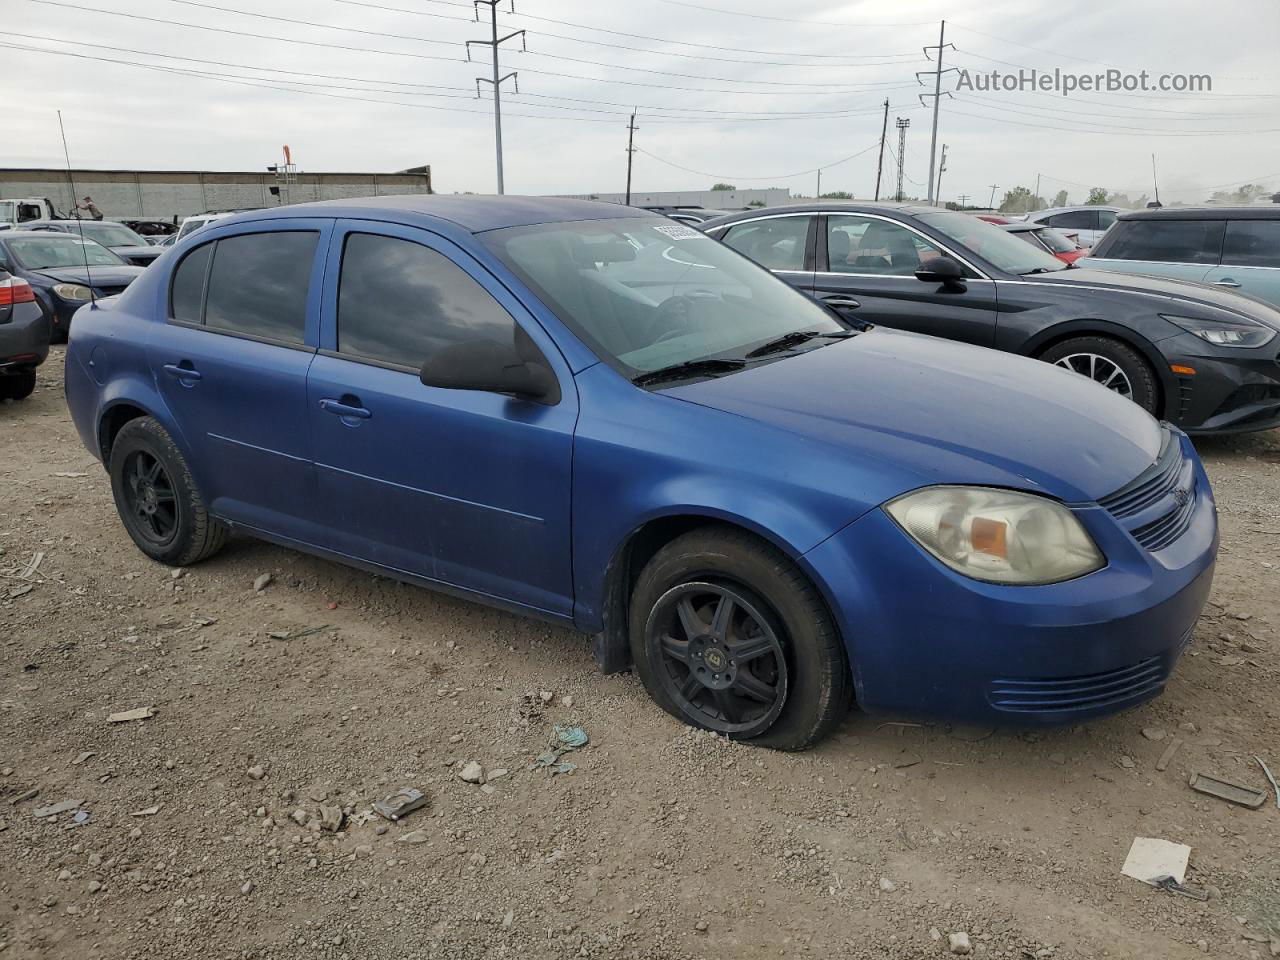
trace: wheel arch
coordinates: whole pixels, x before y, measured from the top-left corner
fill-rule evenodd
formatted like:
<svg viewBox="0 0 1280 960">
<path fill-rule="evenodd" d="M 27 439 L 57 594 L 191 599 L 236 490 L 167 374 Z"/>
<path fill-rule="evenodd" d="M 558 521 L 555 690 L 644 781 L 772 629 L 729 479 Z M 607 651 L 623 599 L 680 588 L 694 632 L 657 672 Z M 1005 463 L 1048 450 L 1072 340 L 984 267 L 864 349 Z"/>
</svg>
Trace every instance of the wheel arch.
<svg viewBox="0 0 1280 960">
<path fill-rule="evenodd" d="M 1158 406 L 1168 417 L 1170 398 L 1178 396 L 1178 386 L 1167 362 L 1154 343 L 1129 327 L 1109 321 L 1095 318 L 1082 318 L 1058 323 L 1029 338 L 1018 351 L 1029 357 L 1037 358 L 1056 345 L 1070 339 L 1083 336 L 1099 336 L 1115 340 L 1137 351 L 1150 366 L 1154 373 L 1159 391 Z"/>
<path fill-rule="evenodd" d="M 182 432 L 174 420 L 162 397 L 152 384 L 138 377 L 131 376 L 110 383 L 106 389 L 95 422 L 95 446 L 104 466 L 108 466 L 111 448 L 119 432 L 129 421 L 148 416 L 156 419 L 170 435 L 185 457 L 190 460 L 189 451 Z"/>
</svg>

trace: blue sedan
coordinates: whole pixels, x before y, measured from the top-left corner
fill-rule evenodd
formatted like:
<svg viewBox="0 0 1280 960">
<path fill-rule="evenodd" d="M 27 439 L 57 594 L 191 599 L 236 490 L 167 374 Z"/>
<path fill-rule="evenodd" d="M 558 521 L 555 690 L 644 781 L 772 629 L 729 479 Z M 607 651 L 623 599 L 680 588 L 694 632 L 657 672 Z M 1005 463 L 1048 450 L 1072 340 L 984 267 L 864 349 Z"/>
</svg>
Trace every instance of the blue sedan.
<svg viewBox="0 0 1280 960">
<path fill-rule="evenodd" d="M 1210 590 L 1218 527 L 1209 482 L 1187 437 L 1088 379 L 1002 352 L 849 323 L 699 231 L 647 212 L 579 200 L 429 196 L 310 203 L 226 218 L 188 237 L 114 301 L 78 311 L 66 360 L 66 396 L 83 443 L 106 465 L 119 515 L 138 548 L 160 563 L 183 566 L 210 557 L 234 530 L 388 576 L 576 628 L 590 636 L 603 669 L 635 669 L 657 704 L 687 723 L 777 749 L 804 749 L 834 729 L 850 706 L 976 721 L 1068 723 L 1140 703 L 1162 691 Z"/>
</svg>

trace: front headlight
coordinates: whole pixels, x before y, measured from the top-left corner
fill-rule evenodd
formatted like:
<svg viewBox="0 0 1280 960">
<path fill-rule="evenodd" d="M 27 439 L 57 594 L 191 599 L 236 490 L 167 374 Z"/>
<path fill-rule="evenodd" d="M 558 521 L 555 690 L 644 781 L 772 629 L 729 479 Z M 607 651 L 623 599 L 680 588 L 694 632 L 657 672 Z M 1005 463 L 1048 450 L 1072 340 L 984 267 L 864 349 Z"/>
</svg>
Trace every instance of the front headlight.
<svg viewBox="0 0 1280 960">
<path fill-rule="evenodd" d="M 1179 327 L 1216 346 L 1247 348 L 1262 346 L 1269 342 L 1275 335 L 1275 331 L 1256 321 L 1243 317 L 1210 320 L 1171 315 L 1160 315 L 1165 319 Z"/>
<path fill-rule="evenodd" d="M 62 299 L 75 302 L 91 300 L 92 295 L 90 289 L 86 286 L 74 284 L 58 284 L 53 287 L 54 292 Z"/>
<path fill-rule="evenodd" d="M 1053 583 L 1081 576 L 1105 566 L 1105 559 L 1075 516 L 1059 503 L 1038 496 L 995 488 L 938 486 L 912 492 L 886 504 L 886 510 L 908 535 L 946 565 L 970 578 L 1004 584 L 1025 585 Z"/>
</svg>

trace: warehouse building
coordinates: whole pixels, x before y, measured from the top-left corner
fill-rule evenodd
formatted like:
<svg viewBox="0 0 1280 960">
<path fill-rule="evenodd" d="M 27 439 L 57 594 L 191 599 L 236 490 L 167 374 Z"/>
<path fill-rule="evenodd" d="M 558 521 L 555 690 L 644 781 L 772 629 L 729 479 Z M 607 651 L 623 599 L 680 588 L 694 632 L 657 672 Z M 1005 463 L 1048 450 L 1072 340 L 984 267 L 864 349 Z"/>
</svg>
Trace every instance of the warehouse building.
<svg viewBox="0 0 1280 960">
<path fill-rule="evenodd" d="M 739 190 L 701 190 L 644 192 L 637 190 L 631 192 L 631 205 L 640 207 L 657 206 L 696 206 L 712 209 L 738 210 L 751 206 L 762 207 L 783 205 L 794 202 L 788 188 L 751 188 Z M 577 199 L 587 199 L 618 203 L 625 203 L 626 193 L 600 193 L 557 195 Z"/>
<path fill-rule="evenodd" d="M 280 204 L 371 196 L 433 193 L 429 165 L 394 173 L 296 173 L 285 184 L 272 172 L 77 170 L 24 168 L 0 168 L 0 199 L 48 198 L 61 215 L 71 211 L 79 198 L 90 196 L 108 219 L 141 218 L 170 220 L 204 212 L 276 206 Z"/>
</svg>

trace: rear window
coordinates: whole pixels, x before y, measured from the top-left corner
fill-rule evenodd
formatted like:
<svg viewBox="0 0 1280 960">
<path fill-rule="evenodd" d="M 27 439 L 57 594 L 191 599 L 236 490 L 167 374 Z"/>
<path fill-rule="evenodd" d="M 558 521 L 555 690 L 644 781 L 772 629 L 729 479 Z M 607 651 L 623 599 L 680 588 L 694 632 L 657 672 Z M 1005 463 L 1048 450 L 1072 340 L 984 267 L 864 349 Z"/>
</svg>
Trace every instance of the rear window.
<svg viewBox="0 0 1280 960">
<path fill-rule="evenodd" d="M 1224 221 L 1198 220 L 1121 220 L 1114 225 L 1092 254 L 1097 257 L 1124 260 L 1175 263 L 1217 264 L 1222 247 L 1224 227 Z"/>
<path fill-rule="evenodd" d="M 1280 268 L 1280 220 L 1238 220 L 1227 222 L 1221 260 L 1224 265 Z"/>
<path fill-rule="evenodd" d="M 238 235 L 209 243 L 187 254 L 174 274 L 170 294 L 171 313 L 174 319 L 203 325 L 223 332 L 290 344 L 302 344 L 305 340 L 306 303 L 319 235 L 317 231 L 279 231 Z"/>
</svg>

